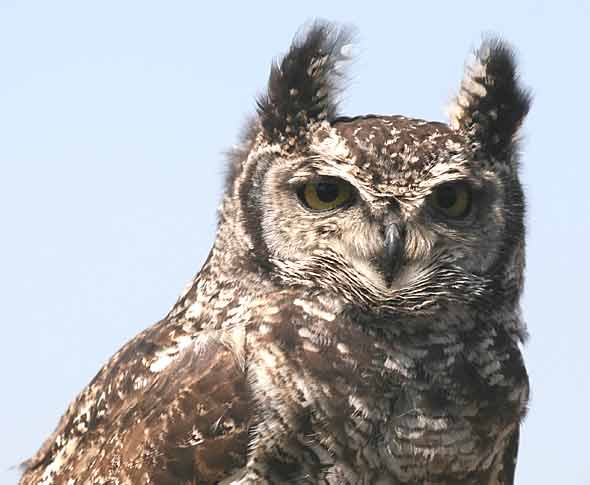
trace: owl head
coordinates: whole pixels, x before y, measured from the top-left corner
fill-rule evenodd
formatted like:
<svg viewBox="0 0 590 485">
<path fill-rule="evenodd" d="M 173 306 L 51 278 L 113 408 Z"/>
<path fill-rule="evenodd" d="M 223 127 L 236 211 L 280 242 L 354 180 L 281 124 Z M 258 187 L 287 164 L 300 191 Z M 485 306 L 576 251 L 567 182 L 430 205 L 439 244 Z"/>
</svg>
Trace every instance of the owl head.
<svg viewBox="0 0 590 485">
<path fill-rule="evenodd" d="M 243 264 L 268 274 L 280 284 L 332 291 L 364 307 L 416 314 L 459 305 L 495 308 L 499 305 L 515 305 L 520 290 L 523 267 L 524 200 L 518 177 L 518 130 L 529 108 L 530 96 L 519 86 L 513 55 L 504 43 L 495 39 L 485 40 L 468 64 L 458 93 L 450 107 L 448 124 L 398 116 L 371 115 L 348 117 L 339 115 L 337 102 L 346 73 L 343 69 L 350 57 L 350 32 L 317 22 L 296 38 L 287 54 L 271 68 L 267 91 L 258 98 L 257 115 L 250 121 L 241 146 L 232 152 L 225 199 L 221 211 L 221 227 L 229 227 L 223 239 L 240 245 Z"/>
</svg>

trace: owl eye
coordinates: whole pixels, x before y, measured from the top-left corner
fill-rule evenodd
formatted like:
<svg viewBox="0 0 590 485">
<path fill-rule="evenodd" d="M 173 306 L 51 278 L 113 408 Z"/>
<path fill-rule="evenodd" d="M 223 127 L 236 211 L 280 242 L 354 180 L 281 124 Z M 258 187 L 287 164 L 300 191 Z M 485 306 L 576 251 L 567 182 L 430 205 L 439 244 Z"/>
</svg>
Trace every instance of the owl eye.
<svg viewBox="0 0 590 485">
<path fill-rule="evenodd" d="M 348 183 L 343 180 L 337 179 L 324 179 L 317 181 L 309 182 L 299 188 L 298 193 L 299 197 L 305 206 L 316 211 L 326 211 L 341 207 L 348 203 L 352 198 L 353 193 L 352 188 Z"/>
<path fill-rule="evenodd" d="M 465 183 L 459 182 L 457 183 L 447 183 L 436 188 L 430 197 L 430 202 L 433 207 L 443 214 L 450 218 L 458 219 L 466 217 L 470 212 L 472 204 L 472 192 L 470 187 Z"/>
</svg>

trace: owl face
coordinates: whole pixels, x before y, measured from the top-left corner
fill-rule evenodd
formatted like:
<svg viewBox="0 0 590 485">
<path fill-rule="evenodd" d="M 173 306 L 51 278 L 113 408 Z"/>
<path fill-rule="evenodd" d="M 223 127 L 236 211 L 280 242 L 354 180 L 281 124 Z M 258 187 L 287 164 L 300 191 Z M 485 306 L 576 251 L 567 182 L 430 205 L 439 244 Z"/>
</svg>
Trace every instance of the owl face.
<svg viewBox="0 0 590 485">
<path fill-rule="evenodd" d="M 412 275 L 417 275 L 441 261 L 460 267 L 463 271 L 486 274 L 501 253 L 503 235 L 506 230 L 506 212 L 512 210 L 504 186 L 511 178 L 475 160 L 467 140 L 444 125 L 396 117 L 369 117 L 318 124 L 312 132 L 304 153 L 279 152 L 258 166 L 260 187 L 254 204 L 259 207 L 261 235 L 270 257 L 298 264 L 325 254 L 345 261 L 348 273 L 356 276 L 359 282 L 366 278 L 383 291 L 411 283 Z"/>
<path fill-rule="evenodd" d="M 477 288 L 480 293 L 504 287 L 521 269 L 513 268 L 522 251 L 523 225 L 523 197 L 517 174 L 515 134 L 528 108 L 528 95 L 517 87 L 511 53 L 499 42 L 484 43 L 469 66 L 455 103 L 451 107 L 450 125 L 396 116 L 337 117 L 335 101 L 347 35 L 322 28 L 314 29 L 301 44 L 296 41 L 282 63 L 272 68 L 267 95 L 259 99 L 259 111 L 245 144 L 247 148 L 237 155 L 231 181 L 232 198 L 239 200 L 246 233 L 256 258 L 291 284 L 299 283 L 378 295 L 377 300 L 388 301 L 404 292 L 428 291 L 432 295 Z"/>
</svg>

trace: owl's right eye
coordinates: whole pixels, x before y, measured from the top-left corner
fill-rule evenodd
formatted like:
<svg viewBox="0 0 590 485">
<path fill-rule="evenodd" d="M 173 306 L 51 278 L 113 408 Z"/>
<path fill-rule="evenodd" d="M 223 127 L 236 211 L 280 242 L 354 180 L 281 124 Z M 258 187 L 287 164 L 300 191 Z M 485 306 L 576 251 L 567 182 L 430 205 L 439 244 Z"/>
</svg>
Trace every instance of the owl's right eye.
<svg viewBox="0 0 590 485">
<path fill-rule="evenodd" d="M 346 205 L 352 200 L 353 192 L 352 186 L 343 180 L 335 178 L 323 179 L 306 183 L 299 188 L 297 192 L 300 199 L 306 207 L 315 211 L 326 211 L 335 209 Z"/>
</svg>

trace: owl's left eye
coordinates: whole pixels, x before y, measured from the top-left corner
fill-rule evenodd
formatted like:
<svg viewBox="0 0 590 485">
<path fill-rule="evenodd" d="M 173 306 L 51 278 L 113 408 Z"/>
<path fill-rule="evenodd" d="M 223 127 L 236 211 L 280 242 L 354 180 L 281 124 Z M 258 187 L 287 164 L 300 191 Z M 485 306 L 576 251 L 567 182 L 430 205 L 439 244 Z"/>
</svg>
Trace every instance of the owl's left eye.
<svg viewBox="0 0 590 485">
<path fill-rule="evenodd" d="M 303 204 L 310 209 L 317 211 L 325 211 L 335 209 L 343 206 L 347 204 L 352 200 L 353 192 L 351 185 L 341 179 L 334 178 L 330 179 L 324 179 L 307 183 L 298 189 L 298 195 Z"/>
<path fill-rule="evenodd" d="M 453 219 L 460 219 L 469 215 L 472 205 L 472 190 L 468 184 L 460 182 L 454 183 L 446 183 L 436 188 L 430 197 L 430 202 L 433 207 L 446 216 Z"/>
</svg>

